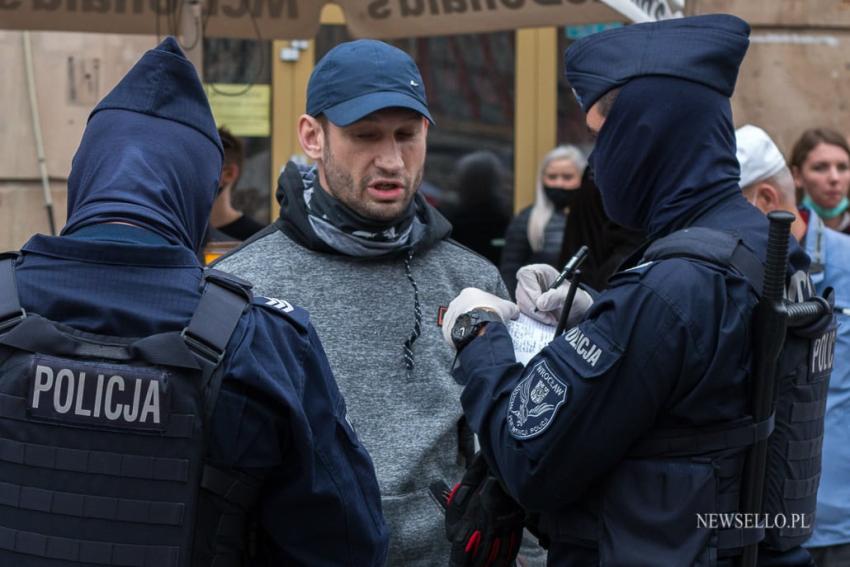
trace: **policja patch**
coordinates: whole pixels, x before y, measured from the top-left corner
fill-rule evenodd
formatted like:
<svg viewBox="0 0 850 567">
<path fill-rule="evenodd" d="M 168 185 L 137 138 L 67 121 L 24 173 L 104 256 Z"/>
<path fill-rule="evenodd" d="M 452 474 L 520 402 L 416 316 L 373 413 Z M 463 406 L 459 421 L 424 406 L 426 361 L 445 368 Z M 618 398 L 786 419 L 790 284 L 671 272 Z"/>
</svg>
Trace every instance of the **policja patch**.
<svg viewBox="0 0 850 567">
<path fill-rule="evenodd" d="M 517 385 L 510 396 L 507 415 L 507 421 L 511 435 L 517 439 L 529 439 L 541 434 L 551 425 L 559 408 L 564 404 L 567 398 L 568 385 L 559 379 L 551 370 L 545 360 L 535 365 L 530 375 Z"/>
<path fill-rule="evenodd" d="M 33 418 L 70 423 L 161 431 L 167 429 L 169 414 L 168 378 L 165 372 L 154 368 L 128 366 L 82 361 L 35 355 L 29 373 L 28 412 Z"/>
<path fill-rule="evenodd" d="M 812 341 L 809 354 L 809 370 L 813 380 L 818 380 L 830 375 L 833 369 L 835 353 L 835 345 L 837 337 L 837 329 L 833 327 Z"/>
</svg>

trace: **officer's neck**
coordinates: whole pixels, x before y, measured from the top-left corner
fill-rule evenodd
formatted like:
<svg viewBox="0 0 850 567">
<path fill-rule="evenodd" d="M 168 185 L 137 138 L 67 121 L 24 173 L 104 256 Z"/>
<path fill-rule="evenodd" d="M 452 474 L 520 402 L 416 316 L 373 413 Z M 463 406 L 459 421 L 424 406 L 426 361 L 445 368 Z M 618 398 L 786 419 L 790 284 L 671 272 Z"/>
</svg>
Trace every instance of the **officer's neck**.
<svg viewBox="0 0 850 567">
<path fill-rule="evenodd" d="M 119 222 L 110 222 L 85 226 L 65 236 L 73 239 L 133 244 L 158 245 L 169 245 L 168 241 L 161 236 L 151 231 L 129 223 Z"/>
</svg>

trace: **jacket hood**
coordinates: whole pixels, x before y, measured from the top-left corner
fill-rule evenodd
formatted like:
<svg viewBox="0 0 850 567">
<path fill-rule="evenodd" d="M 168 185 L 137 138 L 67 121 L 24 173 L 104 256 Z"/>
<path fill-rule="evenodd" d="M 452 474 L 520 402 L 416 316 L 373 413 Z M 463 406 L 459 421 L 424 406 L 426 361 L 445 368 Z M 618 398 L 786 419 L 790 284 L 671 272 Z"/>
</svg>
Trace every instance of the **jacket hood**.
<svg viewBox="0 0 850 567">
<path fill-rule="evenodd" d="M 662 236 L 687 225 L 689 221 L 718 203 L 740 193 L 738 182 L 740 175 L 730 101 L 724 94 L 696 82 L 670 77 L 649 76 L 632 80 L 623 87 L 601 129 L 594 150 L 589 159 L 601 194 L 605 212 L 616 223 L 629 228 L 644 230 L 651 238 Z"/>
<path fill-rule="evenodd" d="M 68 184 L 68 221 L 62 233 L 67 234 L 88 225 L 112 222 L 125 222 L 151 231 L 174 243 L 196 251 L 202 244 L 220 174 L 223 152 L 209 104 L 194 67 L 184 56 L 175 40 L 169 37 L 154 49 L 147 52 L 92 112 L 73 162 Z"/>
<path fill-rule="evenodd" d="M 276 224 L 285 234 L 303 246 L 311 250 L 334 254 L 341 254 L 318 237 L 310 224 L 304 197 L 304 191 L 318 183 L 318 179 L 312 172 L 312 168 L 289 162 L 279 178 L 276 197 L 280 205 L 280 216 Z M 441 240 L 448 238 L 451 232 L 451 224 L 417 192 L 414 197 L 417 218 L 426 228 L 424 236 L 411 246 L 404 247 L 398 253 L 408 252 L 412 249 L 415 252 L 428 249 Z"/>
</svg>

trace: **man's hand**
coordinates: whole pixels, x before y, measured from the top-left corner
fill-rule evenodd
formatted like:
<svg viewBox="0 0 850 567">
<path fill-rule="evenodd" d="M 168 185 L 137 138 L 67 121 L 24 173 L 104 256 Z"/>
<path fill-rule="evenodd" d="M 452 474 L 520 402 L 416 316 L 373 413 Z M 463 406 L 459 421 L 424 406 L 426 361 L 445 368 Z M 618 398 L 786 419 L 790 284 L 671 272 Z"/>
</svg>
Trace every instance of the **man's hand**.
<svg viewBox="0 0 850 567">
<path fill-rule="evenodd" d="M 517 273 L 517 284 L 516 294 L 519 310 L 526 315 L 546 324 L 555 326 L 559 321 L 571 284 L 566 283 L 553 290 L 548 289 L 558 276 L 558 271 L 550 265 L 544 264 L 532 264 L 521 268 Z M 567 329 L 578 323 L 593 302 L 590 294 L 579 288 L 576 292 L 567 322 Z"/>
<path fill-rule="evenodd" d="M 459 316 L 475 309 L 482 309 L 496 313 L 504 321 L 516 318 L 519 313 L 518 307 L 511 302 L 477 288 L 465 288 L 449 305 L 447 310 L 443 317 L 442 330 L 443 338 L 450 345 L 454 345 L 451 336 L 451 332 Z"/>
<path fill-rule="evenodd" d="M 462 480 L 448 495 L 445 524 L 447 538 L 452 544 L 450 562 L 450 567 L 511 567 L 519 549 L 523 536 L 524 512 L 504 491 L 496 478 L 490 473 L 484 460 L 480 454 L 474 458 Z"/>
</svg>

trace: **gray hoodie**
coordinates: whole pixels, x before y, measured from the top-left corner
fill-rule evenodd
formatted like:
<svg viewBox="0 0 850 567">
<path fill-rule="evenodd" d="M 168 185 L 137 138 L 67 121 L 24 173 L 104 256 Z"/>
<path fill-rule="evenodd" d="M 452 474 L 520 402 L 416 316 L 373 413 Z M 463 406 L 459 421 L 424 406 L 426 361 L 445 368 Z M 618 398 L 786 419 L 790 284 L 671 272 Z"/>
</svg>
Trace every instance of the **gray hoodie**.
<svg viewBox="0 0 850 567">
<path fill-rule="evenodd" d="M 285 300 L 307 309 L 324 345 L 334 373 L 348 405 L 348 414 L 361 440 L 373 458 L 382 496 L 383 511 L 391 532 L 388 566 L 447 566 L 449 546 L 445 538 L 442 512 L 429 496 L 428 486 L 439 479 L 453 486 L 465 472 L 461 446 L 464 441 L 458 431 L 463 412 L 459 400 L 461 389 L 450 376 L 455 351 L 443 341 L 438 321 L 442 309 L 465 287 L 477 287 L 506 298 L 507 292 L 496 268 L 482 257 L 449 239 L 450 224 L 435 210 L 419 199 L 419 218 L 426 227 L 426 236 L 413 248 L 408 270 L 404 262 L 410 252 L 379 258 L 359 258 L 339 254 L 319 240 L 306 221 L 303 200 L 303 173 L 290 164 L 280 178 L 281 218 L 215 266 L 253 282 L 257 294 Z M 405 364 L 403 346 L 416 322 L 414 289 L 418 290 L 422 334 L 413 342 L 414 365 L 410 373 Z"/>
</svg>

